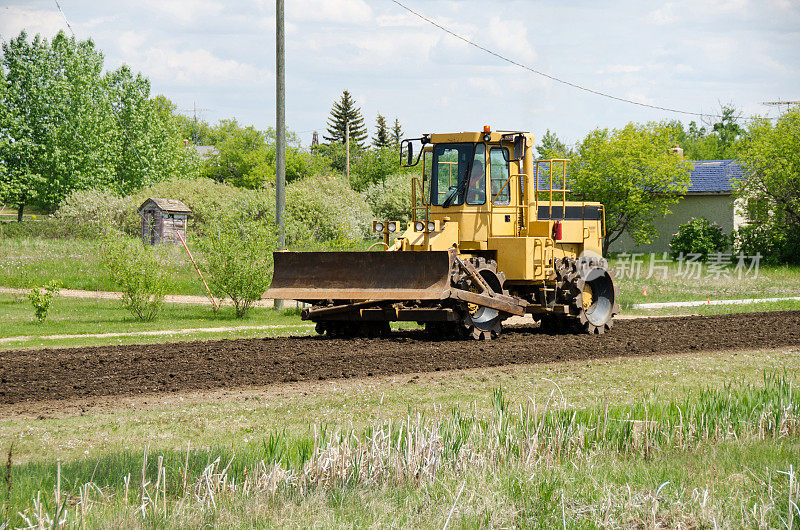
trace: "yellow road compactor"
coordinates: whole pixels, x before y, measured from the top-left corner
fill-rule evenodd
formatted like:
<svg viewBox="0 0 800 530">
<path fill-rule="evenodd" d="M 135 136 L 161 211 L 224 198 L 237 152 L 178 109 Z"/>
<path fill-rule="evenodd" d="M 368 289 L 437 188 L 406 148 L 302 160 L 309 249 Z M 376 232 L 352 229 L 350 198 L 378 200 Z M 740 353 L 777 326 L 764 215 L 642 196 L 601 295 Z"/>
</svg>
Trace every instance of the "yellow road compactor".
<svg viewBox="0 0 800 530">
<path fill-rule="evenodd" d="M 492 131 L 486 126 L 482 132 L 425 135 L 420 138 L 402 140 L 400 152 L 404 167 L 421 165 L 421 176 L 411 178 L 413 219 L 404 227 L 394 220 L 375 221 L 372 228 L 384 237 L 379 251 L 353 252 L 275 252 L 274 277 L 265 298 L 298 300 L 310 304 L 301 316 L 316 323 L 316 331 L 334 336 L 388 334 L 391 321 L 417 321 L 434 336 L 491 339 L 501 334 L 503 321 L 513 315 L 531 314 L 545 329 L 600 334 L 610 329 L 619 307 L 614 276 L 602 254 L 605 212 L 601 203 L 567 200 L 567 160 L 533 161 L 533 135 L 519 131 Z"/>
</svg>

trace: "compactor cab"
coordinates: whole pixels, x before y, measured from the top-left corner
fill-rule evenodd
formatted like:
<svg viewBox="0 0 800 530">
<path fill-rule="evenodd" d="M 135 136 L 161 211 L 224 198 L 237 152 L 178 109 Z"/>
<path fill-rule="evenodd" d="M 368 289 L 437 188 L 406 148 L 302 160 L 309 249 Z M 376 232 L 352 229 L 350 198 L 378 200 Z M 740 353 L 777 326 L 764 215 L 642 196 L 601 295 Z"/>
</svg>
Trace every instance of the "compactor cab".
<svg viewBox="0 0 800 530">
<path fill-rule="evenodd" d="M 388 333 L 390 321 L 404 320 L 422 322 L 433 335 L 488 339 L 500 335 L 503 321 L 513 315 L 531 314 L 544 328 L 601 334 L 610 328 L 619 309 L 614 277 L 601 253 L 604 234 L 604 208 L 599 202 L 567 201 L 567 160 L 533 161 L 533 136 L 521 131 L 492 131 L 487 127 L 481 132 L 426 135 L 400 143 L 403 165 L 421 167 L 421 175 L 411 178 L 412 219 L 404 228 L 394 219 L 374 221 L 374 230 L 383 236 L 382 252 L 276 252 L 273 284 L 264 297 L 301 300 L 312 305 L 303 312 L 303 318 L 317 323 L 317 332 L 335 335 Z"/>
</svg>

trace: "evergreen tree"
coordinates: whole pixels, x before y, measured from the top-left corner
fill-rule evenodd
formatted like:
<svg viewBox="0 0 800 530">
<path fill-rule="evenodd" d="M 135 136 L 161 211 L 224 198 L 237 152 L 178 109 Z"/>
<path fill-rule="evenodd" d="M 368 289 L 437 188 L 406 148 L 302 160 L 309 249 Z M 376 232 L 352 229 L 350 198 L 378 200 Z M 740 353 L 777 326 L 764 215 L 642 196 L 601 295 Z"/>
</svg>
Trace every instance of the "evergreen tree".
<svg viewBox="0 0 800 530">
<path fill-rule="evenodd" d="M 389 147 L 391 144 L 390 134 L 386 122 L 386 118 L 378 113 L 376 121 L 376 133 L 373 139 L 373 146 L 378 149 Z"/>
<path fill-rule="evenodd" d="M 403 136 L 403 131 L 398 119 L 396 118 L 391 134 L 391 139 L 392 145 L 396 147 L 399 146 Z"/>
<path fill-rule="evenodd" d="M 322 136 L 327 142 L 345 144 L 346 125 L 349 121 L 349 130 L 351 143 L 353 143 L 360 148 L 365 148 L 363 143 L 367 136 L 367 130 L 359 107 L 356 107 L 355 101 L 351 96 L 348 90 L 344 90 L 341 99 L 334 103 L 328 122 L 327 136 Z"/>
</svg>

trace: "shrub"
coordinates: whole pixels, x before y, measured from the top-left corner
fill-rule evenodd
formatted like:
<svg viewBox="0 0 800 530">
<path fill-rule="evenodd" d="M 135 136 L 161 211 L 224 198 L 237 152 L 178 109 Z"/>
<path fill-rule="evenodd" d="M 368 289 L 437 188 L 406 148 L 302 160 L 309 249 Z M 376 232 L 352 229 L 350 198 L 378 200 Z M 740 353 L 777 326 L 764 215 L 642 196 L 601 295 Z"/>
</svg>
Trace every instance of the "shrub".
<svg viewBox="0 0 800 530">
<path fill-rule="evenodd" d="M 343 178 L 335 176 L 301 179 L 287 186 L 286 199 L 287 217 L 292 219 L 292 240 L 297 241 L 309 240 L 318 242 L 331 240 L 348 241 L 361 241 L 371 233 L 372 211 L 363 196 L 350 188 Z"/>
<path fill-rule="evenodd" d="M 217 295 L 229 297 L 234 305 L 236 316 L 240 318 L 246 314 L 253 302 L 259 299 L 271 282 L 273 261 L 272 254 L 275 248 L 275 238 L 272 224 L 236 213 L 225 212 L 211 218 L 204 224 L 202 236 L 196 242 L 204 254 L 203 265 L 208 273 L 212 289 Z"/>
<path fill-rule="evenodd" d="M 121 230 L 126 222 L 126 216 L 130 217 L 131 213 L 127 211 L 128 207 L 124 199 L 106 190 L 89 189 L 76 191 L 70 194 L 61 205 L 54 215 L 55 222 L 64 236 L 74 237 L 97 238 L 103 235 L 107 229 L 112 228 Z"/>
<path fill-rule="evenodd" d="M 55 297 L 58 293 L 61 287 L 60 281 L 52 280 L 45 286 L 41 288 L 35 287 L 29 292 L 28 297 L 33 306 L 36 317 L 41 322 L 45 319 L 52 303 Z"/>
<path fill-rule="evenodd" d="M 360 151 L 351 165 L 351 171 L 350 178 L 352 187 L 359 191 L 363 191 L 371 184 L 379 183 L 383 181 L 391 175 L 401 171 L 400 158 L 398 151 L 392 148 L 383 148 L 381 149 Z"/>
<path fill-rule="evenodd" d="M 100 237 L 109 229 L 121 231 L 133 236 L 140 234 L 140 218 L 137 210 L 148 197 L 160 197 L 180 200 L 191 209 L 193 222 L 189 223 L 189 228 L 193 229 L 200 225 L 210 216 L 221 210 L 229 209 L 234 202 L 251 192 L 203 178 L 180 178 L 157 183 L 125 197 L 119 197 L 108 191 L 91 189 L 73 192 L 62 204 L 51 219 L 44 222 L 32 223 L 40 226 L 26 227 L 27 233 L 36 233 L 48 237 L 82 237 L 94 239 Z"/>
<path fill-rule="evenodd" d="M 680 254 L 699 254 L 704 262 L 710 253 L 720 252 L 730 247 L 731 239 L 716 223 L 704 218 L 692 218 L 686 223 L 680 226 L 670 241 L 670 253 L 673 258 L 677 258 Z"/>
<path fill-rule="evenodd" d="M 365 192 L 365 199 L 370 206 L 374 215 L 379 219 L 400 221 L 402 226 L 411 219 L 412 198 L 411 187 L 411 175 L 403 173 L 396 173 L 387 177 L 385 181 L 368 186 Z"/>
<path fill-rule="evenodd" d="M 140 219 L 137 213 L 137 209 L 148 197 L 156 197 L 181 200 L 192 212 L 192 220 L 189 227 L 202 225 L 209 218 L 219 212 L 230 208 L 233 203 L 249 192 L 227 184 L 221 183 L 205 178 L 180 178 L 161 182 L 130 195 L 125 198 L 127 213 L 125 231 L 132 235 L 138 234 L 140 230 Z"/>
<path fill-rule="evenodd" d="M 156 318 L 162 306 L 167 289 L 167 274 L 163 266 L 165 252 L 163 248 L 145 245 L 137 238 L 130 237 L 116 231 L 111 231 L 101 240 L 100 251 L 104 265 L 108 268 L 115 283 L 122 292 L 122 304 L 141 321 L 151 321 Z"/>
<path fill-rule="evenodd" d="M 763 262 L 769 264 L 800 263 L 800 233 L 795 233 L 784 227 L 777 226 L 774 221 L 760 223 L 742 226 L 736 230 L 734 239 L 735 251 L 746 256 L 754 256 L 759 253 Z"/>
</svg>

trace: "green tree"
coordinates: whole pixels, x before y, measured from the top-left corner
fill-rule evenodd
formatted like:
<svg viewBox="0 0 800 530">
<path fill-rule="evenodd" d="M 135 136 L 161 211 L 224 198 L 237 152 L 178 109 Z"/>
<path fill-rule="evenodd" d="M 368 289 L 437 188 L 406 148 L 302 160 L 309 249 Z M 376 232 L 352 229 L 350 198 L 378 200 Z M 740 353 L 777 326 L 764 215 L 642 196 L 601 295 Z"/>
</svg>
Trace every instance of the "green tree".
<svg viewBox="0 0 800 530">
<path fill-rule="evenodd" d="M 181 138 L 189 140 L 190 144 L 199 145 L 213 145 L 212 136 L 212 126 L 206 121 L 198 118 L 186 116 L 178 113 L 175 117 Z"/>
<path fill-rule="evenodd" d="M 266 134 L 251 126 L 245 127 L 240 126 L 236 119 L 230 120 L 221 120 L 217 126 L 212 129 L 211 137 L 217 139 L 214 144 L 216 151 L 209 156 L 203 169 L 203 175 L 219 182 L 226 182 L 236 186 L 254 189 L 263 187 L 268 183 L 274 182 L 275 172 L 274 163 L 270 165 L 270 159 L 274 160 L 274 151 L 269 150 Z"/>
<path fill-rule="evenodd" d="M 219 182 L 226 182 L 236 186 L 254 189 L 274 184 L 276 168 L 276 130 L 270 127 L 265 131 L 260 131 L 251 126 L 243 127 L 235 120 L 222 120 L 215 126 L 208 130 L 208 143 L 215 147 L 215 151 L 204 161 L 203 175 Z M 287 132 L 286 177 L 287 182 L 323 173 L 330 169 L 330 162 L 321 154 L 303 149 L 298 138 L 294 133 Z"/>
<path fill-rule="evenodd" d="M 391 141 L 393 147 L 399 147 L 400 143 L 403 138 L 403 131 L 398 118 L 396 118 L 391 132 Z"/>
<path fill-rule="evenodd" d="M 719 138 L 723 156 L 727 158 L 729 154 L 735 154 L 737 150 L 733 148 L 744 132 L 737 122 L 742 113 L 736 111 L 735 107 L 728 105 L 721 107 L 721 116 L 720 121 L 713 124 L 713 131 Z"/>
<path fill-rule="evenodd" d="M 349 133 L 351 145 L 355 144 L 361 149 L 365 148 L 364 141 L 367 137 L 367 131 L 360 108 L 355 105 L 357 104 L 346 89 L 339 100 L 333 105 L 328 122 L 327 136 L 322 137 L 330 143 L 345 143 L 346 131 L 346 125 L 349 121 Z"/>
<path fill-rule="evenodd" d="M 708 128 L 691 121 L 686 129 L 680 121 L 674 120 L 667 124 L 673 134 L 675 144 L 684 149 L 684 156 L 690 160 L 707 160 L 730 159 L 738 158 L 746 131 L 737 123 L 741 114 L 731 105 L 721 105 L 720 110 L 720 116 L 719 121 L 710 124 Z"/>
<path fill-rule="evenodd" d="M 112 148 L 102 133 L 114 126 L 103 111 L 105 105 L 102 97 L 99 105 L 93 102 L 93 94 L 102 95 L 102 57 L 90 40 L 81 42 L 67 38 L 62 31 L 50 41 L 37 36 L 30 42 L 24 30 L 19 36 L 3 44 L 4 98 L 2 105 L 7 109 L 3 133 L 11 145 L 2 154 L 7 171 L 4 186 L 5 200 L 16 204 L 21 212 L 28 203 L 51 209 L 67 194 L 75 188 L 107 184 L 113 181 Z"/>
<path fill-rule="evenodd" d="M 38 205 L 52 211 L 71 191 L 93 188 L 105 188 L 124 193 L 152 182 L 191 172 L 196 168 L 193 160 L 182 147 L 172 114 L 173 107 L 163 98 L 150 98 L 148 81 L 141 75 L 135 75 L 126 67 L 103 74 L 103 56 L 91 40 L 79 41 L 60 32 L 50 42 L 37 35 L 31 41 L 24 32 L 3 45 L 1 102 L 0 133 L 6 140 L 0 147 L 0 155 L 4 168 L 0 190 L 3 200 L 17 205 L 21 211 L 28 204 Z"/>
<path fill-rule="evenodd" d="M 385 148 L 391 146 L 390 136 L 385 117 L 378 113 L 376 120 L 376 132 L 373 138 L 372 144 L 374 148 L 379 149 Z"/>
<path fill-rule="evenodd" d="M 757 206 L 761 211 L 770 212 L 765 216 L 764 223 L 771 228 L 768 232 L 787 241 L 794 241 L 793 250 L 781 249 L 784 259 L 800 260 L 800 147 L 800 104 L 786 112 L 773 124 L 771 120 L 763 119 L 753 120 L 750 125 L 741 158 L 747 177 L 736 183 L 737 195 L 749 205 Z"/>
<path fill-rule="evenodd" d="M 589 133 L 577 148 L 577 152 L 570 166 L 570 185 L 577 198 L 601 202 L 605 205 L 606 237 L 604 241 L 604 252 L 625 231 L 639 244 L 649 243 L 657 235 L 654 220 L 670 213 L 669 207 L 678 201 L 688 187 L 691 163 L 670 153 L 673 144 L 671 129 L 665 124 L 650 123 L 645 125 L 631 123 L 619 130 L 597 129 Z"/>
<path fill-rule="evenodd" d="M 540 145 L 536 147 L 537 152 L 539 155 L 539 159 L 568 158 L 572 157 L 572 152 L 567 147 L 557 136 L 555 133 L 547 129 L 545 134 L 541 137 Z"/>
<path fill-rule="evenodd" d="M 362 191 L 370 184 L 384 181 L 388 176 L 401 170 L 399 157 L 396 150 L 389 147 L 379 149 L 359 151 L 351 164 L 350 184 L 356 191 Z"/>
</svg>

